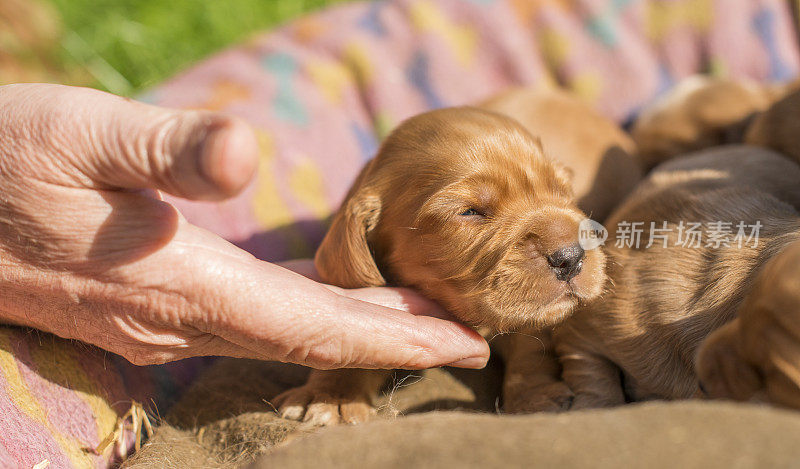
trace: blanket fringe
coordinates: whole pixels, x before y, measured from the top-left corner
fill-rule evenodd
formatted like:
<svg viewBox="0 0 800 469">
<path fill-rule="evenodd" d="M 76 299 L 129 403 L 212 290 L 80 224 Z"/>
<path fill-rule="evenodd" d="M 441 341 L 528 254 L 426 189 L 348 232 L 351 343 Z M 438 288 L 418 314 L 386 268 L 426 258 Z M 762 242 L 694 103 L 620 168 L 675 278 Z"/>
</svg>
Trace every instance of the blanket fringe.
<svg viewBox="0 0 800 469">
<path fill-rule="evenodd" d="M 153 429 L 150 420 L 141 403 L 133 401 L 129 410 L 119 419 L 118 417 L 114 430 L 99 443 L 98 446 L 92 449 L 93 454 L 103 455 L 110 447 L 116 447 L 120 458 L 124 459 L 131 455 L 127 453 L 125 445 L 125 437 L 126 431 L 131 431 L 135 436 L 134 454 L 141 449 L 142 437 L 145 432 L 148 438 L 152 437 L 153 433 Z"/>
</svg>

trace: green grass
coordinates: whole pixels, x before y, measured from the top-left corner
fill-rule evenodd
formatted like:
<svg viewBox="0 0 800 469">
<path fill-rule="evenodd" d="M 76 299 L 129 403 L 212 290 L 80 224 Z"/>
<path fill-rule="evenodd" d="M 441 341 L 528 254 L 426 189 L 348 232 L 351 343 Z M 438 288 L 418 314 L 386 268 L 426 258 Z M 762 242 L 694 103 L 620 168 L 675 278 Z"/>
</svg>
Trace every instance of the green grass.
<svg viewBox="0 0 800 469">
<path fill-rule="evenodd" d="M 309 11 L 346 0 L 49 0 L 59 11 L 64 27 L 62 59 L 66 67 L 83 67 L 96 83 L 89 84 L 120 95 L 133 95 L 156 84 L 216 51 L 241 41 L 255 32 L 273 27 Z"/>
</svg>

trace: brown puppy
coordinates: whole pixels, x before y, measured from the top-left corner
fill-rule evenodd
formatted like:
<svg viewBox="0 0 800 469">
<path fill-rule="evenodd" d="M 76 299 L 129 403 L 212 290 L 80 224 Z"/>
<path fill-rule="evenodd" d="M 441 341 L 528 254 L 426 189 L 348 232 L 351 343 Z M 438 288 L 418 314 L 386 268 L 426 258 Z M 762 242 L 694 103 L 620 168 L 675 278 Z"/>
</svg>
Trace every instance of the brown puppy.
<svg viewBox="0 0 800 469">
<path fill-rule="evenodd" d="M 575 96 L 563 90 L 551 89 L 517 88 L 503 93 L 486 101 L 482 107 L 514 118 L 532 134 L 540 138 L 546 152 L 573 171 L 572 183 L 579 208 L 595 220 L 604 221 L 611 212 L 633 189 L 642 177 L 642 168 L 635 151 L 635 145 L 629 136 L 617 125 L 600 114 Z M 521 334 L 499 337 L 492 343 L 506 363 L 503 387 L 503 407 L 506 412 L 521 413 L 536 410 L 560 411 L 570 404 L 570 392 L 559 379 L 559 365 L 552 360 L 539 361 L 530 359 L 544 353 L 551 345 L 550 330 L 529 328 Z"/>
<path fill-rule="evenodd" d="M 456 108 L 429 112 L 406 121 L 387 138 L 376 157 L 364 169 L 352 187 L 316 255 L 316 265 L 324 281 L 343 287 L 379 286 L 389 283 L 414 287 L 438 302 L 466 324 L 500 332 L 526 325 L 548 326 L 564 319 L 579 304 L 598 297 L 604 281 L 604 255 L 599 251 L 584 252 L 578 244 L 578 224 L 586 217 L 575 205 L 567 170 L 544 155 L 540 143 L 513 119 L 477 108 Z M 387 376 L 385 371 L 341 370 L 313 372 L 307 384 L 277 397 L 282 415 L 316 424 L 364 421 L 371 413 L 370 400 Z"/>
<path fill-rule="evenodd" d="M 737 318 L 713 333 L 700 349 L 697 360 L 698 374 L 709 396 L 744 400 L 758 398 L 800 410 L 800 243 L 794 243 L 785 249 L 767 264 L 759 275 L 754 287 L 737 313 Z M 746 132 L 745 139 L 748 143 L 769 147 L 800 162 L 800 124 L 797 117 L 800 112 L 800 92 L 794 92 L 773 105 L 768 111 L 758 115 Z"/>
<path fill-rule="evenodd" d="M 742 143 L 743 132 L 754 115 L 766 109 L 778 99 L 784 96 L 791 86 L 783 85 L 766 85 L 752 81 L 727 79 L 696 75 L 683 80 L 672 90 L 642 112 L 631 130 L 632 137 L 636 143 L 642 163 L 649 169 L 674 157 L 695 151 L 725 144 Z"/>
<path fill-rule="evenodd" d="M 797 339 L 798 314 L 778 309 L 797 296 L 796 280 L 774 283 L 775 276 L 796 274 L 796 246 L 800 239 L 800 165 L 783 155 L 761 148 L 744 145 L 719 147 L 666 163 L 655 170 L 607 220 L 612 245 L 608 245 L 608 291 L 600 300 L 580 310 L 556 331 L 555 346 L 565 382 L 574 394 L 573 408 L 599 407 L 652 398 L 685 398 L 700 395 L 697 370 L 710 383 L 706 387 L 712 396 L 747 398 L 763 385 L 769 398 L 779 403 L 798 403 L 798 394 L 788 397 L 800 381 L 797 374 L 800 343 Z M 771 108 L 758 120 L 780 121 L 779 115 L 800 115 L 800 97 L 795 93 Z M 763 137 L 762 142 L 774 148 L 790 148 L 796 137 L 785 129 Z M 693 223 L 701 223 L 699 247 L 688 231 Z M 780 341 L 772 345 L 758 341 L 767 337 Z M 634 229 L 638 230 L 641 243 L 635 246 Z M 748 239 L 758 225 L 758 239 Z M 734 372 L 742 361 L 749 365 Z"/>
<path fill-rule="evenodd" d="M 800 410 L 800 242 L 795 242 L 771 259 L 759 274 L 754 286 L 738 311 L 736 318 L 714 332 L 700 347 L 697 360 L 697 372 L 707 394 L 712 397 L 740 400 L 759 399 Z"/>
<path fill-rule="evenodd" d="M 800 92 L 797 91 L 798 83 L 789 84 L 786 88 L 792 92 L 787 94 L 771 106 L 768 111 L 757 114 L 750 125 L 746 130 L 744 137 L 746 143 L 770 148 L 788 156 L 796 161 L 800 161 L 800 119 L 798 119 L 798 111 L 800 111 Z"/>
<path fill-rule="evenodd" d="M 482 107 L 512 117 L 522 124 L 531 134 L 539 137 L 546 152 L 574 172 L 572 184 L 579 207 L 593 219 L 602 222 L 621 201 L 631 192 L 642 177 L 642 170 L 633 140 L 616 124 L 604 117 L 575 96 L 565 91 L 556 89 L 540 90 L 529 88 L 521 88 L 508 91 L 487 101 Z"/>
</svg>

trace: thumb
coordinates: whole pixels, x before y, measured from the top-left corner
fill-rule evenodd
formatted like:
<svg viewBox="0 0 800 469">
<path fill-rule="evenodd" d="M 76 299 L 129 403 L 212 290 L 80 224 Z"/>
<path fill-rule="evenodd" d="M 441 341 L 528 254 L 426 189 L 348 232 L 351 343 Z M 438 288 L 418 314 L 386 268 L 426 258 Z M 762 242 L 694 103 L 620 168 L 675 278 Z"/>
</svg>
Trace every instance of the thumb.
<svg viewBox="0 0 800 469">
<path fill-rule="evenodd" d="M 95 90 L 56 85 L 13 85 L 9 92 L 28 95 L 20 101 L 29 103 L 25 109 L 31 123 L 30 127 L 41 134 L 38 140 L 43 145 L 59 145 L 57 152 L 80 171 L 81 181 L 99 188 L 156 189 L 184 198 L 208 200 L 219 200 L 236 194 L 250 181 L 257 166 L 258 150 L 254 134 L 247 124 L 231 116 L 203 111 L 181 111 L 149 105 Z M 0 105 L 9 93 L 8 89 L 0 91 Z"/>
</svg>

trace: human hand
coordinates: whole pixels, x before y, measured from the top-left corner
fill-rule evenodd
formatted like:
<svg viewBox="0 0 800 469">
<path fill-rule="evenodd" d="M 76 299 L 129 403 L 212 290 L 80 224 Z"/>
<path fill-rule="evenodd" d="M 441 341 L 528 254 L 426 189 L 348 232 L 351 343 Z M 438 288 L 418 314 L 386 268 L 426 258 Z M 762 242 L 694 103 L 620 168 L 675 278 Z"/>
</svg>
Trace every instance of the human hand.
<svg viewBox="0 0 800 469">
<path fill-rule="evenodd" d="M 464 326 L 442 318 L 439 307 L 407 289 L 384 288 L 344 290 L 319 283 L 277 265 L 258 260 L 215 235 L 188 223 L 173 207 L 160 199 L 157 190 L 195 200 L 219 200 L 235 194 L 252 178 L 257 162 L 257 146 L 249 127 L 237 119 L 207 112 L 167 110 L 87 89 L 50 85 L 7 85 L 0 89 L 0 320 L 38 328 L 66 338 L 80 339 L 121 355 L 137 365 L 156 364 L 193 356 L 219 355 L 291 362 L 322 368 L 423 368 L 448 364 L 465 367 L 483 367 L 488 356 L 488 346 L 479 335 Z M 293 268 L 314 275 L 308 264 L 293 263 Z"/>
</svg>

